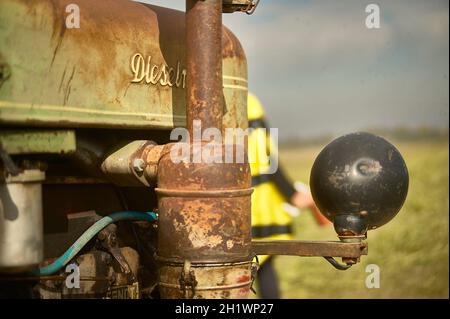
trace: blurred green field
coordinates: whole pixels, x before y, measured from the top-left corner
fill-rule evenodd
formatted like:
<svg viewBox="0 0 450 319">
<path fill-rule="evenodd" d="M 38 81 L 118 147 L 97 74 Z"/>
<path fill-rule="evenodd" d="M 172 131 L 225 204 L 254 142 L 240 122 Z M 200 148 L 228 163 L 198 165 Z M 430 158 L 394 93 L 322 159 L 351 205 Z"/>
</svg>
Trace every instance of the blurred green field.
<svg viewBox="0 0 450 319">
<path fill-rule="evenodd" d="M 420 142 L 394 143 L 403 155 L 410 173 L 410 184 L 408 197 L 404 206 L 395 219 L 383 227 L 368 234 L 369 255 L 362 258 L 362 262 L 345 271 L 337 271 L 322 258 L 305 258 L 282 256 L 276 257 L 275 264 L 279 275 L 283 298 L 449 298 L 449 250 L 448 246 L 449 206 L 449 141 L 433 142 Z M 301 148 L 280 149 L 280 158 L 289 176 L 294 180 L 308 181 L 311 166 L 321 147 L 308 146 Z M 322 228 L 318 226 L 309 212 L 305 211 L 295 220 L 296 238 L 307 240 L 338 240 L 332 227 Z M 381 284 L 379 289 L 369 289 L 364 285 L 367 274 L 364 267 L 369 264 L 376 264 L 380 267 Z"/>
</svg>

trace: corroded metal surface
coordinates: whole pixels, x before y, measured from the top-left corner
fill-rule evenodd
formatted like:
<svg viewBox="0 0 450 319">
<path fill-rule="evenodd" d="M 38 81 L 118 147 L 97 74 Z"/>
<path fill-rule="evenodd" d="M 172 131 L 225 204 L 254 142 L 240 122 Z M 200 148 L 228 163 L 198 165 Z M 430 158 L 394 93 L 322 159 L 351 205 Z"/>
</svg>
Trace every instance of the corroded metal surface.
<svg viewBox="0 0 450 319">
<path fill-rule="evenodd" d="M 246 298 L 253 281 L 252 272 L 253 262 L 226 263 L 220 264 L 193 264 L 188 261 L 182 264 L 176 264 L 164 263 L 160 269 L 160 291 L 163 296 L 169 296 L 172 298 Z"/>
<path fill-rule="evenodd" d="M 26 130 L 20 129 L 18 130 L 2 130 L 0 133 L 0 144 L 7 153 L 11 155 L 16 154 L 37 154 L 41 153 L 48 154 L 64 154 L 73 153 L 76 149 L 76 143 L 75 132 L 72 130 Z"/>
<path fill-rule="evenodd" d="M 126 186 L 148 186 L 150 185 L 147 178 L 144 174 L 147 164 L 145 160 L 147 157 L 147 153 L 155 146 L 154 142 L 146 140 L 138 140 L 127 144 L 124 146 L 112 152 L 104 159 L 101 165 L 101 169 L 111 181 L 117 185 Z M 155 176 L 148 176 L 149 180 L 155 178 Z M 154 169 L 154 174 L 157 172 Z"/>
<path fill-rule="evenodd" d="M 250 254 L 251 225 L 250 220 L 250 200 L 251 190 L 250 171 L 247 163 L 175 163 L 171 160 L 170 153 L 166 153 L 161 159 L 158 171 L 158 185 L 157 192 L 159 200 L 159 256 L 181 262 L 187 259 L 194 261 L 222 262 L 226 261 L 233 262 L 249 258 Z M 191 156 L 195 156 L 194 150 Z"/>
<path fill-rule="evenodd" d="M 221 129 L 222 125 L 223 109 L 222 76 L 222 60 L 221 56 L 222 48 L 222 0 L 206 0 L 202 1 L 194 0 L 186 0 L 186 54 L 187 76 L 186 98 L 187 108 L 187 127 L 189 132 L 193 132 L 193 120 L 200 120 L 203 130 L 207 128 L 216 128 Z"/>
<path fill-rule="evenodd" d="M 248 14 L 252 14 L 255 10 L 259 2 L 259 0 L 254 1 L 252 0 L 223 0 L 223 12 L 226 13 L 240 12 L 244 12 Z"/>
<path fill-rule="evenodd" d="M 158 169 L 158 185 L 159 221 L 158 256 L 162 266 L 160 270 L 160 281 L 164 284 L 161 292 L 163 297 L 174 298 L 184 295 L 184 290 L 172 285 L 181 278 L 178 276 L 186 260 L 194 265 L 203 264 L 194 268 L 195 276 L 200 283 L 198 287 L 211 287 L 197 290 L 187 297 L 198 298 L 206 296 L 213 297 L 244 297 L 249 292 L 250 284 L 243 284 L 242 277 L 250 278 L 251 274 L 251 241 L 250 202 L 251 191 L 250 172 L 248 163 L 204 163 L 182 162 L 177 164 L 172 161 L 169 153 L 165 153 L 161 158 Z M 242 263 L 246 264 L 237 268 L 232 265 L 225 267 L 214 267 L 213 265 L 228 263 Z M 191 158 L 195 156 L 194 146 L 190 145 L 192 151 Z M 165 282 L 173 286 L 164 286 Z"/>
<path fill-rule="evenodd" d="M 366 242 L 359 242 L 347 243 L 331 241 L 309 241 L 287 240 L 258 240 L 252 242 L 252 251 L 258 255 L 287 255 L 311 257 L 317 256 L 326 257 L 358 258 L 362 255 L 367 255 L 368 249 Z"/>
<path fill-rule="evenodd" d="M 80 28 L 66 29 L 65 22 L 67 15 L 66 6 L 74 2 L 69 0 L 5 0 L 0 2 L 0 123 L 34 126 L 141 128 L 168 128 L 185 125 L 185 112 L 186 58 L 184 13 L 170 9 L 124 0 L 106 0 L 100 1 L 80 0 L 76 2 L 80 9 Z M 217 89 L 223 94 L 225 107 L 224 127 L 247 127 L 246 116 L 247 72 L 245 57 L 242 49 L 234 35 L 224 27 L 223 78 L 224 86 Z"/>
<path fill-rule="evenodd" d="M 159 210 L 158 259 L 160 263 L 159 282 L 161 297 L 166 298 L 215 298 L 246 297 L 250 289 L 252 280 L 250 204 L 251 188 L 250 168 L 247 162 L 240 163 L 236 160 L 226 164 L 225 155 L 231 149 L 217 141 L 211 149 L 221 149 L 220 155 L 215 152 L 203 152 L 203 147 L 212 144 L 195 141 L 184 145 L 190 154 L 179 160 L 175 160 L 170 145 L 161 154 L 158 167 L 157 189 Z M 222 30 L 221 26 L 222 0 L 186 0 L 187 81 L 186 94 L 187 116 L 187 126 L 191 137 L 195 136 L 195 121 L 199 121 L 201 126 L 200 132 L 210 128 L 221 130 L 224 113 L 221 54 L 222 50 Z M 227 56 L 236 51 L 232 49 L 236 44 L 227 44 L 224 51 Z M 238 151 L 245 152 L 245 146 L 232 148 L 235 160 Z"/>
<path fill-rule="evenodd" d="M 7 280 L 39 280 L 39 284 L 36 287 L 38 297 L 43 299 L 68 298 L 97 298 L 120 299 L 135 299 L 139 298 L 139 286 L 137 281 L 126 274 L 120 266 L 109 253 L 102 251 L 94 250 L 90 252 L 80 255 L 75 259 L 79 269 L 80 280 L 79 287 L 67 287 L 66 282 L 69 273 L 64 273 L 52 276 L 44 276 L 37 278 L 24 277 L 18 278 L 7 278 Z M 120 251 L 130 268 L 131 272 L 137 276 L 139 263 L 139 255 L 135 250 L 129 247 L 121 247 Z"/>
<path fill-rule="evenodd" d="M 184 13 L 125 0 L 77 1 L 81 14 L 81 29 L 65 28 L 66 7 L 72 0 L 5 0 L 0 2 L 0 123 L 12 126 L 76 127 L 76 150 L 71 158 L 74 168 L 80 166 L 81 178 L 103 178 L 102 174 L 87 169 L 98 170 L 104 156 L 133 140 L 145 140 L 148 136 L 133 138 L 130 129 L 137 128 L 153 134 L 156 128 L 168 129 L 186 125 L 186 90 L 190 84 L 186 55 Z M 187 283 L 167 281 L 163 274 L 181 275 L 188 260 L 199 283 L 195 297 L 244 297 L 248 293 L 252 278 L 250 216 L 250 171 L 247 163 L 237 164 L 199 163 L 171 163 L 165 146 L 151 148 L 141 147 L 122 165 L 118 162 L 125 158 L 121 152 L 113 153 L 116 161 L 104 167 L 109 171 L 118 170 L 118 180 L 138 172 L 151 181 L 158 172 L 159 213 L 161 217 L 158 252 L 160 259 L 163 297 L 175 297 Z M 221 26 L 220 13 L 203 12 L 203 19 L 210 21 L 209 28 L 203 28 L 201 40 L 207 46 L 194 45 L 193 69 L 194 95 L 190 118 L 204 120 L 203 127 L 231 128 L 246 128 L 247 70 L 245 55 L 239 42 L 229 30 Z M 125 205 L 110 193 L 118 190 L 108 185 L 61 185 L 47 184 L 44 191 L 47 231 L 65 226 L 61 221 L 67 212 L 96 207 L 103 212 L 113 211 Z M 140 206 L 151 206 L 153 193 L 129 189 Z M 103 139 L 99 128 L 128 129 L 126 139 L 120 140 L 114 131 L 104 130 L 102 134 L 108 134 L 108 142 Z M 71 165 L 52 173 L 57 182 L 73 166 Z M 221 8 L 221 0 L 201 2 L 217 9 Z M 94 139 L 83 133 L 96 127 Z M 143 166 L 134 163 L 133 159 L 146 159 Z M 215 38 L 209 43 L 208 36 Z"/>
</svg>

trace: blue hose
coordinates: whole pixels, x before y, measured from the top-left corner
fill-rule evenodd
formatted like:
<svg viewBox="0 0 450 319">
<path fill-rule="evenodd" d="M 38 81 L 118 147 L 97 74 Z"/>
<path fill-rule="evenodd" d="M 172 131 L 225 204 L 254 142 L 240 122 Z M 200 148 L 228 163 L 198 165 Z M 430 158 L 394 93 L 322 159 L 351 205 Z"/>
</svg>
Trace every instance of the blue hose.
<svg viewBox="0 0 450 319">
<path fill-rule="evenodd" d="M 157 217 L 156 213 L 152 212 L 123 211 L 114 213 L 99 220 L 86 230 L 65 253 L 52 263 L 44 267 L 33 270 L 31 273 L 36 276 L 45 276 L 53 274 L 58 271 L 68 263 L 96 234 L 110 224 L 122 220 L 130 220 L 155 221 Z"/>
</svg>

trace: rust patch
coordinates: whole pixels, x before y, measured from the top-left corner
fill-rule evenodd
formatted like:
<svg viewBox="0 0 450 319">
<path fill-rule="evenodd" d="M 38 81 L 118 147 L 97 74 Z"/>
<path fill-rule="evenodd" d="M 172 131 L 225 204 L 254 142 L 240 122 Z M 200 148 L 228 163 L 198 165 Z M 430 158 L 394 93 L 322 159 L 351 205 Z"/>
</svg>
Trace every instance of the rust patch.
<svg viewBox="0 0 450 319">
<path fill-rule="evenodd" d="M 222 52 L 223 58 L 236 58 L 242 61 L 246 61 L 246 58 L 245 53 L 241 44 L 237 38 L 228 28 L 224 26 L 222 29 Z"/>
</svg>

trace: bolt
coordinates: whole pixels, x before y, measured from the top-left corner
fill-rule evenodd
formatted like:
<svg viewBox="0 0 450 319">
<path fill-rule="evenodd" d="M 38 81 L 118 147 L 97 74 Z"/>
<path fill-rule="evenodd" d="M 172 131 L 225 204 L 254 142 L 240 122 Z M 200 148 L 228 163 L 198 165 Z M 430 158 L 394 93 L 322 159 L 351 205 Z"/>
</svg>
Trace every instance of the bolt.
<svg viewBox="0 0 450 319">
<path fill-rule="evenodd" d="M 107 233 L 103 230 L 99 232 L 97 236 L 99 240 L 104 241 L 107 237 Z"/>
<path fill-rule="evenodd" d="M 142 173 L 144 170 L 145 165 L 145 161 L 143 159 L 139 158 L 138 158 L 133 161 L 133 169 L 134 169 L 136 173 Z"/>
<path fill-rule="evenodd" d="M 116 246 L 117 242 L 117 238 L 115 233 L 110 233 L 108 237 L 109 245 L 113 247 Z"/>
</svg>

